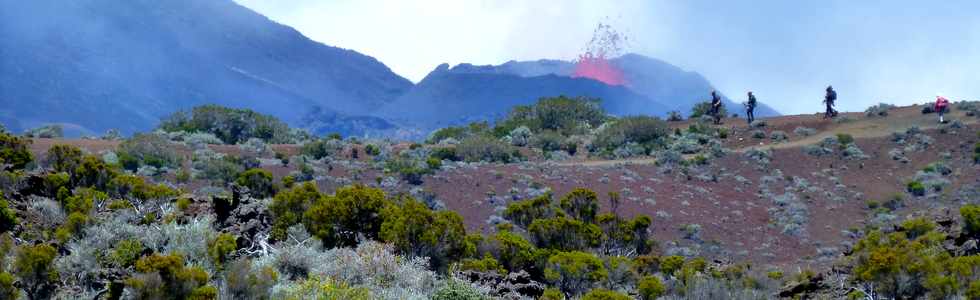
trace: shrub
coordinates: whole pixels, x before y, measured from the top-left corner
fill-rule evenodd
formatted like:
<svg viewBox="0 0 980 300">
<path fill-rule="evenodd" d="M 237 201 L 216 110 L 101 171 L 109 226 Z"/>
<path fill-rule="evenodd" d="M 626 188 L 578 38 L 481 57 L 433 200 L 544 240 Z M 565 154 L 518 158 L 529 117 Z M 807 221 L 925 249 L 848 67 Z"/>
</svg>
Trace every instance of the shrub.
<svg viewBox="0 0 980 300">
<path fill-rule="evenodd" d="M 471 259 L 473 258 L 464 259 L 461 261 L 459 266 L 460 270 L 469 270 L 481 272 L 495 272 L 499 274 L 506 274 L 507 271 L 498 261 L 488 254 L 481 259 Z"/>
<path fill-rule="evenodd" d="M 376 145 L 372 144 L 368 144 L 364 146 L 365 152 L 365 153 L 371 156 L 376 156 L 381 154 L 381 150 L 379 149 L 381 148 Z"/>
<path fill-rule="evenodd" d="M 18 247 L 13 266 L 13 272 L 17 277 L 29 299 L 46 299 L 50 293 L 54 291 L 56 282 L 59 280 L 59 274 L 52 264 L 57 254 L 56 248 L 46 244 L 40 244 L 38 245 L 25 245 Z"/>
<path fill-rule="evenodd" d="M 195 152 L 193 160 L 193 167 L 196 171 L 194 177 L 202 179 L 217 181 L 221 183 L 228 183 L 233 182 L 238 178 L 239 174 L 247 170 L 258 166 L 247 166 L 245 160 L 231 156 L 218 154 L 208 150 L 200 150 Z"/>
<path fill-rule="evenodd" d="M 45 125 L 41 127 L 36 128 L 25 131 L 24 135 L 27 137 L 36 138 L 63 138 L 64 135 L 62 126 L 57 124 L 53 124 L 49 125 Z"/>
<path fill-rule="evenodd" d="M 75 169 L 80 165 L 83 154 L 80 148 L 70 145 L 60 144 L 56 144 L 47 151 L 46 164 L 55 170 L 55 172 L 65 172 L 70 174 L 74 173 Z"/>
<path fill-rule="evenodd" d="M 599 149 L 611 150 L 630 143 L 635 143 L 644 146 L 648 150 L 658 143 L 662 142 L 662 138 L 666 137 L 670 133 L 666 122 L 654 117 L 644 116 L 634 116 L 632 117 L 625 117 L 614 121 L 609 125 L 598 133 L 594 142 L 593 146 Z"/>
<path fill-rule="evenodd" d="M 526 228 L 536 219 L 550 218 L 556 215 L 556 211 L 551 205 L 551 193 L 546 193 L 531 199 L 513 202 L 508 205 L 502 215 L 507 219 L 522 227 Z"/>
<path fill-rule="evenodd" d="M 353 287 L 343 282 L 338 282 L 332 279 L 328 278 L 323 279 L 319 276 L 313 276 L 298 283 L 298 285 L 284 291 L 279 291 L 274 295 L 273 299 L 332 299 L 367 300 L 372 299 L 370 290 L 362 287 Z"/>
<path fill-rule="evenodd" d="M 753 130 L 751 134 L 752 137 L 756 139 L 762 139 L 766 138 L 766 132 L 761 130 Z"/>
<path fill-rule="evenodd" d="M 9 273 L 5 272 L 0 272 L 0 299 L 18 299 L 20 294 L 19 290 L 14 284 L 15 279 L 13 275 Z"/>
<path fill-rule="evenodd" d="M 904 231 L 909 239 L 915 239 L 928 233 L 935 229 L 935 223 L 927 219 L 923 218 L 913 218 L 915 219 L 910 219 L 902 223 L 901 226 Z"/>
<path fill-rule="evenodd" d="M 588 223 L 594 222 L 599 209 L 598 199 L 596 193 L 590 190 L 582 188 L 576 188 L 567 194 L 561 199 L 560 204 L 561 208 L 572 217 L 578 220 Z"/>
<path fill-rule="evenodd" d="M 274 117 L 246 109 L 236 109 L 213 105 L 196 106 L 190 111 L 178 111 L 163 119 L 159 128 L 168 132 L 184 131 L 189 132 L 203 132 L 213 134 L 227 144 L 235 144 L 246 141 L 251 138 L 258 138 L 270 143 L 293 143 L 300 139 L 286 124 Z"/>
<path fill-rule="evenodd" d="M 535 219 L 528 228 L 528 230 L 533 240 L 538 247 L 565 251 L 574 250 L 583 250 L 593 246 L 598 246 L 602 234 L 601 229 L 596 224 L 589 224 L 562 216 L 548 219 Z"/>
<path fill-rule="evenodd" d="M 273 223 L 270 236 L 273 240 L 283 240 L 286 236 L 286 230 L 291 226 L 301 223 L 304 214 L 321 196 L 314 182 L 306 182 L 300 185 L 277 193 L 270 204 L 268 209 L 273 218 Z"/>
<path fill-rule="evenodd" d="M 168 138 L 165 135 L 149 133 L 151 134 L 136 134 L 131 138 L 121 143 L 117 152 L 120 162 L 125 169 L 132 171 L 137 171 L 140 166 L 148 165 L 157 168 L 173 168 L 180 164 L 181 158 L 171 145 Z"/>
<path fill-rule="evenodd" d="M 964 223 L 964 231 L 971 235 L 976 236 L 980 233 L 980 206 L 972 204 L 968 204 L 961 207 L 959 211 Z"/>
<path fill-rule="evenodd" d="M 516 150 L 509 145 L 495 138 L 484 136 L 473 136 L 464 139 L 456 147 L 456 152 L 462 159 L 468 162 L 477 162 L 481 161 L 492 162 L 508 162 L 512 160 L 512 155 Z"/>
<path fill-rule="evenodd" d="M 430 171 L 438 170 L 441 169 L 442 165 L 442 161 L 441 160 L 434 157 L 430 157 L 426 159 L 426 164 L 428 167 Z"/>
<path fill-rule="evenodd" d="M 561 149 L 563 144 L 564 138 L 561 134 L 555 131 L 543 131 L 534 136 L 531 142 L 532 146 L 539 148 L 547 152 L 556 151 Z"/>
<path fill-rule="evenodd" d="M 849 134 L 839 133 L 837 135 L 836 133 L 837 140 L 841 146 L 845 146 L 854 142 L 854 140 L 853 136 Z"/>
<path fill-rule="evenodd" d="M 252 196 L 258 198 L 265 198 L 274 195 L 275 191 L 275 187 L 273 181 L 273 177 L 271 172 L 257 168 L 253 168 L 239 174 L 235 184 L 249 188 Z"/>
<path fill-rule="evenodd" d="M 4 197 L 2 192 L 0 192 L 0 233 L 3 233 L 11 231 L 18 224 L 18 220 L 15 213 L 13 209 L 9 207 L 9 203 Z"/>
<path fill-rule="evenodd" d="M 510 138 L 511 145 L 521 147 L 528 145 L 529 141 L 531 140 L 532 134 L 531 130 L 526 126 L 522 125 L 510 131 L 508 135 Z"/>
<path fill-rule="evenodd" d="M 121 175 L 112 179 L 107 186 L 110 195 L 114 197 L 125 198 L 132 198 L 140 200 L 149 200 L 170 198 L 179 195 L 179 191 L 174 190 L 163 184 L 154 185 L 146 182 L 143 178 L 132 175 Z"/>
<path fill-rule="evenodd" d="M 383 213 L 384 221 L 381 225 L 380 236 L 383 241 L 393 244 L 397 249 L 408 255 L 418 257 L 429 257 L 434 269 L 441 270 L 451 262 L 460 258 L 464 255 L 466 234 L 462 217 L 454 211 L 433 211 L 424 204 L 411 198 L 403 200 L 402 205 L 390 205 Z"/>
<path fill-rule="evenodd" d="M 56 237 L 60 242 L 65 243 L 73 237 L 81 232 L 85 225 L 89 220 L 87 215 L 82 214 L 78 212 L 73 212 L 68 215 L 66 222 L 56 230 Z"/>
<path fill-rule="evenodd" d="M 479 300 L 490 299 L 489 297 L 483 294 L 468 283 L 455 279 L 450 279 L 445 286 L 438 289 L 430 298 L 430 300 Z"/>
<path fill-rule="evenodd" d="M 33 155 L 27 147 L 31 144 L 31 140 L 17 137 L 0 131 L 0 170 L 17 170 L 24 169 L 26 165 L 33 161 Z"/>
<path fill-rule="evenodd" d="M 301 154 L 310 156 L 315 159 L 321 159 L 325 157 L 333 156 L 343 150 L 343 143 L 337 140 L 327 139 L 321 139 L 304 144 L 301 150 Z"/>
<path fill-rule="evenodd" d="M 660 264 L 660 268 L 663 273 L 670 276 L 674 275 L 676 271 L 680 270 L 684 263 L 684 258 L 680 256 L 668 256 L 663 258 Z"/>
<path fill-rule="evenodd" d="M 494 131 L 496 135 L 501 137 L 512 130 L 521 126 L 526 126 L 534 132 L 547 131 L 556 131 L 563 135 L 580 134 L 582 129 L 590 127 L 594 128 L 603 123 L 607 118 L 606 114 L 599 105 L 598 100 L 583 97 L 571 98 L 563 96 L 558 97 L 540 98 L 535 104 L 518 106 L 512 109 L 505 120 L 499 122 Z"/>
<path fill-rule="evenodd" d="M 185 267 L 184 258 L 178 254 L 166 255 L 155 253 L 136 260 L 135 269 L 138 273 L 126 280 L 126 285 L 138 299 L 216 299 L 216 291 L 213 287 L 207 286 L 209 274 L 199 267 Z"/>
<path fill-rule="evenodd" d="M 228 264 L 224 273 L 224 281 L 226 285 L 228 293 L 231 299 L 254 299 L 258 300 L 265 299 L 270 299 L 271 290 L 278 280 L 279 274 L 271 267 L 263 267 L 255 272 L 252 271 L 252 262 L 246 259 L 239 259 Z"/>
<path fill-rule="evenodd" d="M 208 253 L 211 259 L 216 265 L 220 265 L 227 261 L 229 257 L 237 248 L 236 236 L 226 233 L 221 233 L 212 240 L 208 242 Z"/>
<path fill-rule="evenodd" d="M 420 165 L 421 163 L 407 156 L 399 156 L 391 159 L 386 162 L 386 168 L 388 171 L 396 173 L 400 175 L 402 179 L 411 184 L 415 185 L 419 185 L 423 183 L 422 179 L 424 175 L 431 173 L 431 169 L 429 169 L 427 164 L 424 168 Z"/>
<path fill-rule="evenodd" d="M 439 160 L 458 161 L 461 159 L 457 156 L 456 149 L 452 147 L 441 147 L 432 149 L 430 156 Z"/>
<path fill-rule="evenodd" d="M 816 134 L 816 130 L 812 128 L 802 127 L 796 127 L 793 132 L 797 135 L 805 137 L 810 136 Z"/>
<path fill-rule="evenodd" d="M 590 291 L 584 295 L 581 299 L 584 300 L 628 300 L 633 299 L 625 294 L 618 292 L 601 288 L 597 288 Z"/>
<path fill-rule="evenodd" d="M 655 276 L 644 276 L 640 281 L 637 288 L 641 299 L 646 300 L 652 300 L 656 299 L 665 294 L 666 288 L 659 278 Z"/>
<path fill-rule="evenodd" d="M 879 103 L 879 104 L 868 107 L 865 111 L 866 116 L 871 117 L 876 116 L 880 116 L 884 117 L 888 115 L 888 111 L 896 107 L 890 104 L 883 103 Z"/>
<path fill-rule="evenodd" d="M 677 111 L 670 111 L 667 116 L 666 121 L 671 122 L 676 122 L 681 121 L 683 120 L 683 116 Z"/>
<path fill-rule="evenodd" d="M 695 105 L 692 109 L 691 113 L 689 117 L 691 119 L 697 119 L 703 116 L 708 115 L 708 113 L 711 109 L 711 101 L 703 101 L 705 102 L 700 102 Z M 726 116 L 728 115 L 726 107 L 722 105 L 719 110 L 719 116 Z"/>
<path fill-rule="evenodd" d="M 907 188 L 907 192 L 908 192 L 915 196 L 920 196 L 920 197 L 925 195 L 926 189 L 922 182 L 916 181 L 909 181 L 906 186 Z"/>
<path fill-rule="evenodd" d="M 115 266 L 123 268 L 133 265 L 140 257 L 145 247 L 139 240 L 133 239 L 127 239 L 117 242 L 116 244 L 109 254 L 109 259 Z"/>
<path fill-rule="evenodd" d="M 498 231 L 490 240 L 496 251 L 502 267 L 509 271 L 529 270 L 535 264 L 536 254 L 536 250 L 534 246 L 522 236 L 509 231 Z"/>
<path fill-rule="evenodd" d="M 357 246 L 358 234 L 370 239 L 378 239 L 382 224 L 382 211 L 388 203 L 382 190 L 361 185 L 355 185 L 338 189 L 333 195 L 319 196 L 302 215 L 304 224 L 309 232 L 320 239 L 327 248 Z M 292 193 L 277 198 L 285 198 L 285 196 L 311 198 L 317 195 L 315 189 L 311 190 L 307 185 L 312 184 L 306 184 Z M 309 201 L 304 198 L 299 201 Z"/>
<path fill-rule="evenodd" d="M 96 156 L 92 155 L 85 155 L 82 159 L 80 165 L 74 169 L 71 181 L 75 186 L 86 187 L 90 187 L 101 190 L 105 190 L 109 182 L 120 173 L 117 166 L 108 163 Z"/>
<path fill-rule="evenodd" d="M 547 267 L 544 274 L 546 279 L 563 291 L 565 293 L 571 295 L 578 295 L 589 289 L 596 283 L 605 280 L 608 276 L 608 272 L 604 266 L 602 260 L 590 253 L 576 251 L 574 252 L 560 252 L 551 256 L 548 260 Z"/>
</svg>

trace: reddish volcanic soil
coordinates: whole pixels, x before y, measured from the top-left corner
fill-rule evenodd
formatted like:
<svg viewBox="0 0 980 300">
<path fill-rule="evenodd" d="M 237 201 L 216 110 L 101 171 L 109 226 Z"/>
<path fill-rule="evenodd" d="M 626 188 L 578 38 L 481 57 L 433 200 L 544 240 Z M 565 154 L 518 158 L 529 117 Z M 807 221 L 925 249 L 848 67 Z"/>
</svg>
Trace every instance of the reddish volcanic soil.
<svg viewBox="0 0 980 300">
<path fill-rule="evenodd" d="M 965 127 L 941 132 L 933 122 L 934 115 L 920 115 L 918 106 L 892 110 L 890 116 L 870 118 L 860 114 L 848 114 L 849 121 L 838 123 L 813 115 L 789 116 L 766 119 L 768 126 L 758 129 L 770 134 L 776 130 L 785 132 L 790 139 L 785 142 L 752 138 L 744 120 L 726 119 L 723 126 L 734 127 L 732 135 L 723 141 L 732 153 L 683 172 L 680 167 L 667 168 L 654 165 L 650 158 L 621 161 L 578 159 L 561 162 L 534 161 L 516 164 L 448 164 L 435 174 L 426 176 L 420 189 L 432 193 L 449 208 L 463 215 L 470 230 L 487 231 L 493 227 L 490 221 L 497 211 L 516 199 L 525 199 L 542 188 L 553 189 L 556 199 L 577 186 L 592 189 L 600 195 L 603 210 L 610 210 L 606 194 L 617 191 L 622 198 L 618 213 L 628 216 L 646 214 L 654 218 L 651 235 L 658 241 L 662 252 L 699 254 L 723 260 L 740 261 L 747 260 L 763 265 L 790 265 L 827 266 L 852 240 L 846 230 L 865 226 L 872 215 L 868 200 L 882 202 L 897 194 L 905 195 L 905 206 L 892 214 L 900 218 L 941 206 L 954 207 L 970 199 L 960 199 L 959 190 L 980 187 L 980 167 L 972 162 L 973 145 L 978 139 L 976 119 L 955 111 L 952 117 L 963 121 Z M 347 183 L 356 182 L 377 186 L 376 179 L 384 175 L 360 149 L 360 161 L 350 162 L 350 149 L 330 163 L 316 165 L 322 178 L 317 182 L 325 192 Z M 946 178 L 952 183 L 941 193 L 927 197 L 913 197 L 904 192 L 906 182 L 927 165 L 941 159 L 941 152 L 949 152 L 948 164 L 954 173 Z M 855 137 L 857 146 L 870 158 L 862 160 L 845 160 L 839 153 L 818 157 L 803 153 L 802 146 L 818 143 L 823 137 L 845 132 Z M 891 134 L 915 125 L 935 141 L 923 151 L 906 151 L 909 163 L 892 160 L 888 150 L 902 147 L 891 139 Z M 784 193 L 794 193 L 806 211 L 798 214 L 804 226 L 797 234 L 785 233 L 775 217 L 783 208 L 773 198 Z M 118 143 L 104 141 L 35 139 L 32 149 L 39 154 L 55 143 L 67 142 L 95 152 L 113 149 Z M 766 165 L 745 155 L 750 148 L 771 149 L 771 162 Z M 299 153 L 299 147 L 292 145 L 273 145 L 274 150 L 292 155 Z M 279 165 L 266 165 L 279 179 L 293 168 Z M 794 134 L 794 129 L 801 126 L 816 129 L 817 135 L 805 137 Z M 702 229 L 696 234 L 686 234 L 680 227 L 695 223 Z M 236 146 L 210 146 L 217 151 L 231 154 L 239 151 Z M 390 191 L 408 192 L 415 187 L 402 182 Z M 188 190 L 204 185 L 193 181 L 182 186 Z M 687 124 L 679 121 L 671 126 L 684 128 Z"/>
</svg>

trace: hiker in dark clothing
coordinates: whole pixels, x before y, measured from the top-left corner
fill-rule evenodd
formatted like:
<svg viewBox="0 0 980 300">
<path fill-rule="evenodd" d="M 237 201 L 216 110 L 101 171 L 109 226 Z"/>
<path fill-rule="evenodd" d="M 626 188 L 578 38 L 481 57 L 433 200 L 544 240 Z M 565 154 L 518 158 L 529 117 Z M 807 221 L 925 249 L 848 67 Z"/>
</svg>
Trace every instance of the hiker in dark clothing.
<svg viewBox="0 0 980 300">
<path fill-rule="evenodd" d="M 722 103 L 720 97 L 715 90 L 711 92 L 712 97 L 710 113 L 714 119 L 714 124 L 721 124 L 721 117 L 722 119 L 721 113 Z"/>
<path fill-rule="evenodd" d="M 746 104 L 745 103 L 746 109 L 747 121 L 751 126 L 751 123 L 755 120 L 754 115 L 754 109 L 756 105 L 756 99 L 753 93 L 754 92 L 749 91 L 748 94 L 748 100 Z"/>
<path fill-rule="evenodd" d="M 826 109 L 825 113 L 824 118 L 832 118 L 837 116 L 837 112 L 834 108 L 835 102 L 837 98 L 837 93 L 833 90 L 832 86 L 827 86 L 826 93 L 824 102 L 826 105 Z"/>
</svg>

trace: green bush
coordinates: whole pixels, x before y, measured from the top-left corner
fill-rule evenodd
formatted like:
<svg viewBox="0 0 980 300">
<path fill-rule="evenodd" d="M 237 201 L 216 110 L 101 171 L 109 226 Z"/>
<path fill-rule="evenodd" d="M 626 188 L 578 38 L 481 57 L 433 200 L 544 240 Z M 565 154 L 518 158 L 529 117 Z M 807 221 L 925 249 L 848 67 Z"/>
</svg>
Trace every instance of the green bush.
<svg viewBox="0 0 980 300">
<path fill-rule="evenodd" d="M 0 233 L 10 232 L 18 223 L 15 211 L 9 207 L 9 203 L 4 197 L 2 192 L 0 192 Z"/>
<path fill-rule="evenodd" d="M 126 285 L 137 299 L 216 299 L 216 291 L 213 287 L 207 286 L 209 279 L 208 273 L 199 267 L 186 267 L 182 256 L 176 254 L 164 255 L 155 253 L 136 260 L 135 267 L 136 274 L 125 281 Z"/>
<path fill-rule="evenodd" d="M 531 199 L 518 201 L 509 204 L 503 213 L 504 218 L 522 227 L 527 228 L 536 219 L 550 218 L 556 216 L 556 210 L 551 204 L 551 193 L 546 193 Z"/>
<path fill-rule="evenodd" d="M 703 101 L 705 102 L 700 102 L 696 104 L 692 108 L 691 113 L 689 117 L 691 119 L 697 119 L 704 115 L 708 115 L 708 113 L 711 109 L 711 101 Z M 722 105 L 719 110 L 719 116 L 727 116 L 728 114 L 726 107 Z"/>
<path fill-rule="evenodd" d="M 464 259 L 460 262 L 459 269 L 462 270 L 469 270 L 481 272 L 495 272 L 499 274 L 507 274 L 507 271 L 498 261 L 488 254 L 481 259 L 476 259 L 472 258 Z"/>
<path fill-rule="evenodd" d="M 964 223 L 963 228 L 965 232 L 971 235 L 976 236 L 980 235 L 980 206 L 972 204 L 968 204 L 961 207 L 959 211 Z"/>
<path fill-rule="evenodd" d="M 839 133 L 837 134 L 836 135 L 837 139 L 841 146 L 845 146 L 854 142 L 854 140 L 853 136 L 849 134 Z"/>
<path fill-rule="evenodd" d="M 324 139 L 320 139 L 315 141 L 309 142 L 303 145 L 300 154 L 307 155 L 315 159 L 320 159 L 332 156 L 342 151 L 342 144 L 335 140 Z"/>
<path fill-rule="evenodd" d="M 109 164 L 97 156 L 91 155 L 86 155 L 82 157 L 80 164 L 74 170 L 72 174 L 71 181 L 75 186 L 84 187 L 89 187 L 100 190 L 105 190 L 109 182 L 114 178 L 120 174 L 117 166 Z"/>
<path fill-rule="evenodd" d="M 376 156 L 381 154 L 381 148 L 376 145 L 372 144 L 368 144 L 364 146 L 365 152 L 367 154 L 371 156 Z"/>
<path fill-rule="evenodd" d="M 85 225 L 89 220 L 88 216 L 77 212 L 73 212 L 68 215 L 65 223 L 57 229 L 55 234 L 58 241 L 64 243 L 77 235 L 81 233 Z"/>
<path fill-rule="evenodd" d="M 456 152 L 462 159 L 468 162 L 477 162 L 481 161 L 492 162 L 510 162 L 512 159 L 512 154 L 517 150 L 510 145 L 492 137 L 482 136 L 473 136 L 463 139 L 456 147 Z"/>
<path fill-rule="evenodd" d="M 213 134 L 227 144 L 235 144 L 244 142 L 251 138 L 259 138 L 266 142 L 279 144 L 288 143 L 294 143 L 299 139 L 285 123 L 272 116 L 259 113 L 246 109 L 236 109 L 213 105 L 196 106 L 190 111 L 179 111 L 163 119 L 159 128 L 168 132 L 184 131 L 189 132 L 203 132 Z"/>
<path fill-rule="evenodd" d="M 635 116 L 631 117 L 625 117 L 614 121 L 598 133 L 592 146 L 599 150 L 612 150 L 630 143 L 635 143 L 643 146 L 648 150 L 662 143 L 662 139 L 670 134 L 670 132 L 666 122 L 654 117 L 644 116 Z"/>
<path fill-rule="evenodd" d="M 125 169 L 135 171 L 141 166 L 147 165 L 159 168 L 173 168 L 179 166 L 182 158 L 176 151 L 170 143 L 169 139 L 165 135 L 149 133 L 150 134 L 136 134 L 131 138 L 121 143 L 117 152 L 120 162 Z"/>
<path fill-rule="evenodd" d="M 598 215 L 598 224 L 603 232 L 603 250 L 607 253 L 622 253 L 621 251 L 643 255 L 651 252 L 656 245 L 648 236 L 648 228 L 652 224 L 652 220 L 649 216 L 643 215 L 638 215 L 632 220 L 625 220 L 611 213 Z"/>
<path fill-rule="evenodd" d="M 146 182 L 143 178 L 132 175 L 121 175 L 112 179 L 107 186 L 110 196 L 121 198 L 134 198 L 140 200 L 145 200 L 164 199 L 179 196 L 179 191 L 174 190 L 163 184 L 154 185 Z"/>
<path fill-rule="evenodd" d="M 601 230 L 597 225 L 588 223 L 565 217 L 558 217 L 547 219 L 535 219 L 528 228 L 528 231 L 535 244 L 540 248 L 552 249 L 565 251 L 576 250 L 583 250 L 598 245 L 602 236 Z"/>
<path fill-rule="evenodd" d="M 482 300 L 487 299 L 487 300 L 491 299 L 474 288 L 469 283 L 454 279 L 449 279 L 445 286 L 444 286 L 435 291 L 435 292 L 430 298 L 430 300 Z"/>
<path fill-rule="evenodd" d="M 105 202 L 108 198 L 108 194 L 89 188 L 82 188 L 76 191 L 74 195 L 66 197 L 62 202 L 62 207 L 66 213 L 76 212 L 87 215 L 92 209 L 96 201 L 100 202 Z"/>
<path fill-rule="evenodd" d="M 676 271 L 680 270 L 684 263 L 684 258 L 680 256 L 669 256 L 665 257 L 661 260 L 660 267 L 661 271 L 665 274 L 669 276 L 673 276 Z"/>
<path fill-rule="evenodd" d="M 925 218 L 919 218 L 909 219 L 901 224 L 901 227 L 904 231 L 909 239 L 914 239 L 927 233 L 935 229 L 936 225 L 935 223 Z"/>
<path fill-rule="evenodd" d="M 921 182 L 917 181 L 911 181 L 907 183 L 907 191 L 913 195 L 916 196 L 924 196 L 926 191 L 925 187 Z"/>
<path fill-rule="evenodd" d="M 293 187 L 289 189 L 281 191 L 275 195 L 268 208 L 273 219 L 273 223 L 270 236 L 273 240 L 282 240 L 286 238 L 286 230 L 291 226 L 302 223 L 304 214 L 321 196 L 314 182 L 306 182 L 301 185 Z"/>
<path fill-rule="evenodd" d="M 566 294 L 571 295 L 578 295 L 585 291 L 590 289 L 594 284 L 604 280 L 608 277 L 608 271 L 604 266 L 602 260 L 590 253 L 577 251 L 573 252 L 560 252 L 553 255 L 548 259 L 547 267 L 544 274 L 546 279 L 560 289 Z"/>
<path fill-rule="evenodd" d="M 20 294 L 20 290 L 15 286 L 15 279 L 13 275 L 9 273 L 5 272 L 0 272 L 0 299 L 18 299 Z"/>
<path fill-rule="evenodd" d="M 662 296 L 666 293 L 666 288 L 659 278 L 655 276 L 644 276 L 639 282 L 637 288 L 641 299 L 646 300 L 653 300 L 658 298 Z"/>
<path fill-rule="evenodd" d="M 133 239 L 127 239 L 117 242 L 116 244 L 109 254 L 108 258 L 115 266 L 123 268 L 133 265 L 140 257 L 145 247 L 139 240 Z"/>
<path fill-rule="evenodd" d="M 532 137 L 531 142 L 531 146 L 542 149 L 544 151 L 548 152 L 561 150 L 566 138 L 559 133 L 555 131 L 542 131 Z"/>
<path fill-rule="evenodd" d="M 22 288 L 26 292 L 28 299 L 47 299 L 51 292 L 53 292 L 60 277 L 53 264 L 57 252 L 55 248 L 46 244 L 39 244 L 37 245 L 25 245 L 18 247 L 13 266 L 13 273 L 18 278 Z"/>
<path fill-rule="evenodd" d="M 24 169 L 27 165 L 33 161 L 33 155 L 28 148 L 31 143 L 31 139 L 20 138 L 4 132 L 0 132 L 0 167 L 3 170 L 19 170 Z"/>
<path fill-rule="evenodd" d="M 584 300 L 629 300 L 631 299 L 628 295 L 618 292 L 600 288 L 594 289 L 585 294 L 581 299 Z"/>
<path fill-rule="evenodd" d="M 372 299 L 371 291 L 363 287 L 353 287 L 346 283 L 342 282 L 338 282 L 329 278 L 322 278 L 319 276 L 311 276 L 299 282 L 297 286 L 289 288 L 284 291 L 277 291 L 273 298 L 276 299 L 286 299 L 290 300 L 299 299 L 321 299 L 338 300 L 342 299 L 347 300 L 367 300 Z"/>
<path fill-rule="evenodd" d="M 271 172 L 257 168 L 253 168 L 239 174 L 235 182 L 240 186 L 247 187 L 251 193 L 252 196 L 258 198 L 264 198 L 269 197 L 275 194 L 275 186 L 273 182 L 273 177 Z"/>
<path fill-rule="evenodd" d="M 197 171 L 196 178 L 217 181 L 221 183 L 231 183 L 238 179 L 239 175 L 247 169 L 251 169 L 246 164 L 246 159 L 228 155 L 218 157 L 200 156 L 195 155 L 193 166 Z"/>
<path fill-rule="evenodd" d="M 526 126 L 534 132 L 555 131 L 565 136 L 573 134 L 583 133 L 585 128 L 593 128 L 598 126 L 608 119 L 606 112 L 599 106 L 599 100 L 581 97 L 573 98 L 558 96 L 560 97 L 541 98 L 534 104 L 517 106 L 513 108 L 505 119 L 499 122 L 493 131 L 495 136 L 500 137 L 505 136 L 515 129 L 521 126 Z"/>
<path fill-rule="evenodd" d="M 515 272 L 522 270 L 530 270 L 535 263 L 537 249 L 528 241 L 520 235 L 507 231 L 498 231 L 490 240 L 496 250 L 500 263 L 506 270 Z"/>
<path fill-rule="evenodd" d="M 302 215 L 304 224 L 309 232 L 320 239 L 327 248 L 356 246 L 358 242 L 358 236 L 362 235 L 367 238 L 377 240 L 382 229 L 383 209 L 389 204 L 382 190 L 361 185 L 356 185 L 340 188 L 332 195 L 316 196 L 314 201 Z M 313 184 L 304 184 L 304 186 L 282 197 L 276 196 L 276 200 L 281 199 L 285 200 L 287 196 L 301 199 L 290 199 L 290 202 L 300 202 L 299 207 L 305 206 L 302 202 L 314 197 L 316 191 L 308 186 Z"/>
<path fill-rule="evenodd" d="M 81 150 L 76 146 L 61 144 L 55 144 L 47 152 L 46 162 L 56 172 L 65 172 L 70 174 L 74 173 L 75 169 L 80 165 L 83 154 Z"/>
<path fill-rule="evenodd" d="M 408 197 L 399 205 L 389 205 L 383 212 L 384 221 L 381 225 L 380 236 L 381 240 L 394 245 L 396 249 L 411 256 L 422 257 L 429 257 L 432 265 L 436 270 L 442 270 L 452 262 L 461 258 L 466 253 L 466 234 L 462 217 L 454 211 L 433 211 L 424 204 Z"/>
<path fill-rule="evenodd" d="M 208 253 L 211 259 L 216 265 L 220 265 L 226 262 L 233 251 L 237 250 L 237 239 L 234 235 L 226 233 L 221 233 L 212 240 L 208 242 Z"/>
<path fill-rule="evenodd" d="M 455 147 L 440 147 L 432 149 L 430 156 L 439 160 L 458 161 L 462 159 L 457 155 Z"/>
<path fill-rule="evenodd" d="M 582 188 L 576 188 L 567 194 L 561 199 L 560 204 L 561 208 L 573 218 L 586 223 L 593 223 L 598 212 L 599 208 L 598 199 L 596 193 L 588 189 Z"/>
</svg>

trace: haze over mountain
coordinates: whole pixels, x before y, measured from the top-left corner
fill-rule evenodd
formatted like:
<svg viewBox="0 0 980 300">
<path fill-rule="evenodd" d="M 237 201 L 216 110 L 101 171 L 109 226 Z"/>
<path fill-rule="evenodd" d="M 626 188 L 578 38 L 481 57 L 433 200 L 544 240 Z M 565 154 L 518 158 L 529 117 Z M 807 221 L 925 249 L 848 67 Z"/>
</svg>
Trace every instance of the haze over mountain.
<svg viewBox="0 0 980 300">
<path fill-rule="evenodd" d="M 712 86 L 704 77 L 655 59 L 630 54 L 608 61 L 622 73 L 627 85 L 609 84 L 591 78 L 575 77 L 575 62 L 557 60 L 513 61 L 497 66 L 441 65 L 415 86 L 372 57 L 310 40 L 294 29 L 274 22 L 230 0 L 117 1 L 103 0 L 60 1 L 44 0 L 36 1 L 5 2 L 0 15 L 0 121 L 14 132 L 49 123 L 61 123 L 71 135 L 98 134 L 113 128 L 129 133 L 153 129 L 161 118 L 177 110 L 209 103 L 251 109 L 276 116 L 291 124 L 317 133 L 338 132 L 347 135 L 377 135 L 419 138 L 438 127 L 485 120 L 492 121 L 506 113 L 514 105 L 531 103 L 541 97 L 564 95 L 600 98 L 608 112 L 618 115 L 651 114 L 661 116 L 674 109 L 686 115 L 696 102 L 705 100 Z M 761 106 L 759 115 L 776 114 L 771 109 Z"/>
<path fill-rule="evenodd" d="M 324 45 L 309 39 L 293 29 L 276 23 L 229 0 L 178 0 L 170 1 L 142 0 L 125 1 L 103 0 L 64 1 L 41 0 L 37 1 L 5 1 L 0 14 L 0 102 L 0 120 L 15 131 L 49 122 L 65 123 L 83 133 L 100 133 L 109 128 L 117 128 L 129 133 L 153 128 L 161 117 L 174 111 L 206 103 L 248 108 L 275 115 L 293 124 L 315 107 L 341 115 L 366 114 L 393 100 L 411 87 L 411 82 L 395 74 L 375 59 L 353 51 Z"/>
</svg>

